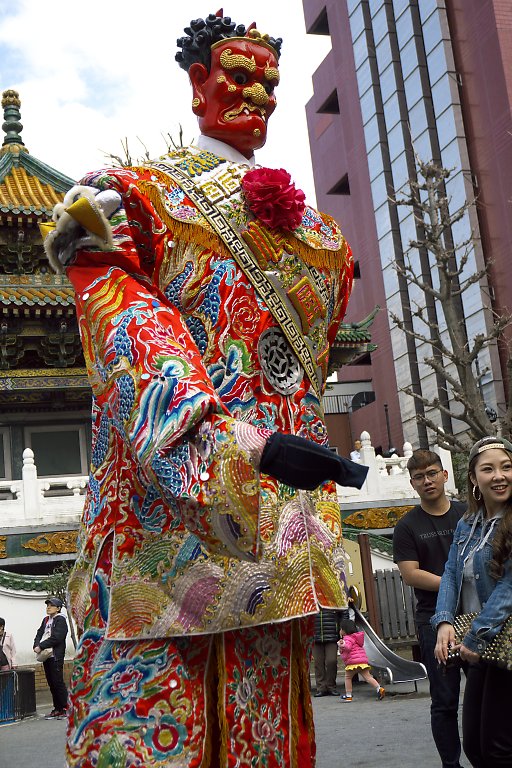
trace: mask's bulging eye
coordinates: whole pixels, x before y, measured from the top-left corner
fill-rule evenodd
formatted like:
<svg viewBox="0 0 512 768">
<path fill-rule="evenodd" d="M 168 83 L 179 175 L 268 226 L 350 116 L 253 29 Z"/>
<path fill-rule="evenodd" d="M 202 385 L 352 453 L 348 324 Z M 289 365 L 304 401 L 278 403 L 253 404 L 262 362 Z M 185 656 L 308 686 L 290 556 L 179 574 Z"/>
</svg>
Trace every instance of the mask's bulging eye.
<svg viewBox="0 0 512 768">
<path fill-rule="evenodd" d="M 233 74 L 233 79 L 236 84 L 241 85 L 245 85 L 248 81 L 247 75 L 243 72 L 237 72 Z"/>
</svg>

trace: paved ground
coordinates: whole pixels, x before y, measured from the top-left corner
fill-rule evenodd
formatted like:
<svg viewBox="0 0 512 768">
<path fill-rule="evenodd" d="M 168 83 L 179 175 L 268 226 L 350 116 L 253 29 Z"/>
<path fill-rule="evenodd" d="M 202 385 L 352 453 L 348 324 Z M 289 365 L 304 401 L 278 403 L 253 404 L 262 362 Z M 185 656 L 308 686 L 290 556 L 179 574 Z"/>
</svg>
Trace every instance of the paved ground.
<svg viewBox="0 0 512 768">
<path fill-rule="evenodd" d="M 431 737 L 429 719 L 429 700 L 426 681 L 420 681 L 417 693 L 412 685 L 406 684 L 390 686 L 386 698 L 380 702 L 376 701 L 372 689 L 363 683 L 354 687 L 354 701 L 350 704 L 341 703 L 336 696 L 313 699 L 317 738 L 318 761 L 317 768 L 410 768 L 441 768 Z M 44 716 L 51 708 L 47 694 L 38 694 L 38 716 L 6 725 L 0 726 L 0 768 L 64 768 L 65 721 L 45 721 Z"/>
</svg>

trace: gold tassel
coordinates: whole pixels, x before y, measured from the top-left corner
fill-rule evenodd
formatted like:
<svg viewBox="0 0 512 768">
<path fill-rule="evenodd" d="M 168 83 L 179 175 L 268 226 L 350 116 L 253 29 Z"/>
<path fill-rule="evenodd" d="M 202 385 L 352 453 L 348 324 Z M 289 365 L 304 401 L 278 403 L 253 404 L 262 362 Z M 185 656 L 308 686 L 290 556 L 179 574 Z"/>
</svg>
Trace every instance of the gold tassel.
<svg viewBox="0 0 512 768">
<path fill-rule="evenodd" d="M 225 700 L 227 683 L 226 664 L 224 648 L 223 634 L 216 634 L 214 637 L 215 654 L 217 663 L 218 679 L 218 691 L 217 695 L 218 711 L 218 718 L 220 738 L 219 766 L 228 766 L 228 750 L 229 732 L 225 709 Z"/>
<path fill-rule="evenodd" d="M 175 239 L 179 239 L 187 243 L 193 243 L 216 252 L 226 258 L 233 258 L 233 256 L 221 239 L 213 230 L 209 230 L 197 222 L 185 222 L 179 219 L 173 218 L 166 208 L 163 202 L 159 186 L 149 181 L 142 180 L 137 184 L 150 201 L 158 214 L 164 223 L 171 231 Z"/>
<path fill-rule="evenodd" d="M 302 704 L 306 730 L 310 744 L 314 730 L 313 713 L 310 692 L 308 661 L 301 635 L 301 623 L 300 619 L 293 619 L 292 624 L 291 678 L 290 683 L 290 729 L 291 733 L 290 756 L 290 768 L 295 768 L 298 764 L 299 723 L 298 716 L 299 700 Z"/>
<path fill-rule="evenodd" d="M 289 241 L 294 252 L 309 266 L 320 268 L 326 268 L 334 270 L 341 269 L 345 266 L 348 251 L 346 242 L 343 238 L 342 244 L 340 249 L 333 251 L 326 249 L 315 249 L 300 240 L 296 239 Z"/>
<path fill-rule="evenodd" d="M 154 182 L 140 179 L 138 186 L 151 202 L 159 216 L 165 224 L 174 234 L 176 239 L 180 238 L 189 243 L 195 243 L 218 253 L 225 258 L 234 258 L 232 254 L 218 235 L 213 230 L 197 222 L 187 222 L 173 218 L 165 206 L 162 197 L 161 188 Z M 334 270 L 341 270 L 346 264 L 348 247 L 346 242 L 343 238 L 341 247 L 336 251 L 325 249 L 316 249 L 296 238 L 287 238 L 291 250 L 295 253 L 309 266 Z M 254 247 L 250 249 L 261 268 L 265 268 L 259 256 L 257 245 L 255 243 Z M 242 236 L 250 248 L 252 238 L 246 231 Z M 166 181 L 169 185 L 169 177 L 162 173 L 162 182 Z"/>
</svg>

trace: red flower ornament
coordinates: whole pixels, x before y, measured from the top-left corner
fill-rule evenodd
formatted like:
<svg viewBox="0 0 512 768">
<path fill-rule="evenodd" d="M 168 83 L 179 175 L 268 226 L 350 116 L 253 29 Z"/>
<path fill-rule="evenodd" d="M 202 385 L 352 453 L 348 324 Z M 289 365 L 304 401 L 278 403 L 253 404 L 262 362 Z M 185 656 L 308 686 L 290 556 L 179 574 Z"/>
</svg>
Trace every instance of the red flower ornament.
<svg viewBox="0 0 512 768">
<path fill-rule="evenodd" d="M 254 215 L 264 224 L 272 229 L 279 228 L 290 231 L 295 229 L 300 225 L 305 208 L 305 196 L 302 190 L 296 188 L 288 172 L 283 169 L 257 168 L 247 172 L 240 183 L 248 206 Z"/>
</svg>

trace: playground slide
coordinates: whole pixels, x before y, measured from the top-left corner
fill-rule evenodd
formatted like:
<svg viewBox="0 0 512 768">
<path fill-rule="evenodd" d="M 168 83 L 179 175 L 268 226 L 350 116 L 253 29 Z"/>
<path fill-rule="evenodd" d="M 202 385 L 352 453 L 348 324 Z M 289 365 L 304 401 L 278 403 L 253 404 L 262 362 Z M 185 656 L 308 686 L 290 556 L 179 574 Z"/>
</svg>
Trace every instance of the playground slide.
<svg viewBox="0 0 512 768">
<path fill-rule="evenodd" d="M 383 671 L 387 674 L 390 683 L 414 682 L 426 678 L 427 674 L 425 666 L 421 663 L 406 659 L 393 652 L 379 637 L 358 609 L 354 607 L 355 615 L 354 620 L 358 629 L 365 632 L 364 646 L 370 665 Z"/>
</svg>

